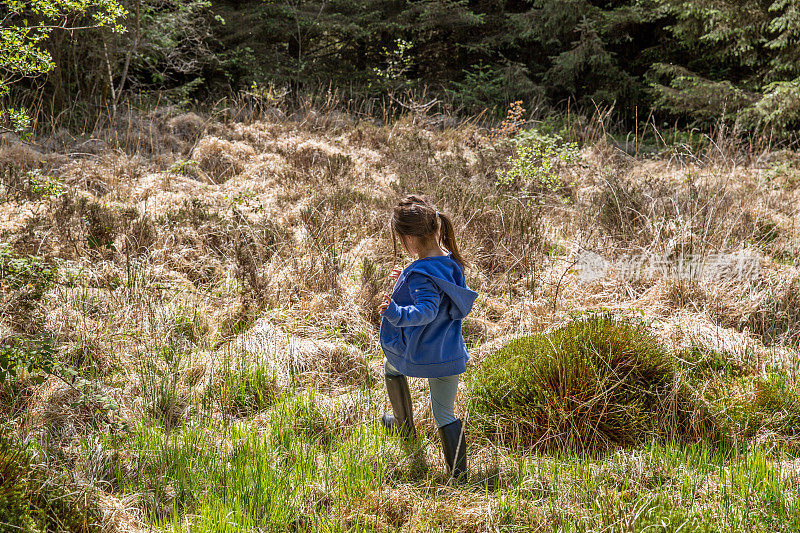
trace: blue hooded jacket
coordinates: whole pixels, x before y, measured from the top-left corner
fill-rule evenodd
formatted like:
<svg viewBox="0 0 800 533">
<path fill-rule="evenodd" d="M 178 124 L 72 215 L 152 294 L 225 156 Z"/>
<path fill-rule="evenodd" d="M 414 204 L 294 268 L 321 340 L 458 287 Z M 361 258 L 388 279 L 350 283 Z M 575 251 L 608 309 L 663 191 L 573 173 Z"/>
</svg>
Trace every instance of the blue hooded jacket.
<svg viewBox="0 0 800 533">
<path fill-rule="evenodd" d="M 380 340 L 382 348 L 388 362 L 404 375 L 412 377 L 441 377 L 459 374 L 466 371 L 466 363 L 469 358 L 462 334 L 461 321 L 471 310 L 478 294 L 467 287 L 462 267 L 449 255 L 418 259 L 403 270 L 396 282 L 390 304 L 383 314 L 380 327 Z"/>
</svg>

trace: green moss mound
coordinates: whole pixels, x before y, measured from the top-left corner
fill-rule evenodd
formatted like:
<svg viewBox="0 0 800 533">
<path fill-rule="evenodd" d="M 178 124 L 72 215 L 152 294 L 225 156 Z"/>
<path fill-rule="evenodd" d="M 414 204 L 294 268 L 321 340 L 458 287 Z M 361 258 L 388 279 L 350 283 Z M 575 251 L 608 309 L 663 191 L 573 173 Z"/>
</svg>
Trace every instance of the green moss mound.
<svg viewBox="0 0 800 533">
<path fill-rule="evenodd" d="M 690 397 L 684 393 L 676 373 L 674 358 L 657 341 L 643 324 L 616 318 L 606 313 L 580 317 L 550 333 L 522 337 L 507 344 L 482 363 L 470 376 L 471 422 L 504 444 L 519 444 L 545 450 L 562 449 L 602 450 L 614 445 L 631 445 L 653 437 L 700 436 Z"/>
</svg>

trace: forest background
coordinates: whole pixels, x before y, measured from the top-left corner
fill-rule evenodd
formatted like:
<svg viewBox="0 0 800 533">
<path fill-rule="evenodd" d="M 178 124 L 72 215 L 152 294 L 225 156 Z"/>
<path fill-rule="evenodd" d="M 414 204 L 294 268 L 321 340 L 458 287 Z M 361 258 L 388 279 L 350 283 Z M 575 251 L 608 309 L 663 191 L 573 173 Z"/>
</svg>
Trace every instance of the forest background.
<svg viewBox="0 0 800 533">
<path fill-rule="evenodd" d="M 103 114 L 114 113 L 124 97 L 136 96 L 140 105 L 208 105 L 244 90 L 263 99 L 332 89 L 349 101 L 422 92 L 449 114 L 473 115 L 488 109 L 489 116 L 502 117 L 509 102 L 523 100 L 527 105 L 585 112 L 612 108 L 620 129 L 630 131 L 649 121 L 658 127 L 707 128 L 726 121 L 747 132 L 785 139 L 800 126 L 800 2 L 793 0 L 698 1 L 664 0 L 589 1 L 585 0 L 321 0 L 220 1 L 192 0 L 42 0 L 32 1 L 4 0 L 0 44 L 0 79 L 4 88 L 5 127 L 22 130 L 34 124 L 57 119 L 69 129 L 80 129 Z"/>
</svg>

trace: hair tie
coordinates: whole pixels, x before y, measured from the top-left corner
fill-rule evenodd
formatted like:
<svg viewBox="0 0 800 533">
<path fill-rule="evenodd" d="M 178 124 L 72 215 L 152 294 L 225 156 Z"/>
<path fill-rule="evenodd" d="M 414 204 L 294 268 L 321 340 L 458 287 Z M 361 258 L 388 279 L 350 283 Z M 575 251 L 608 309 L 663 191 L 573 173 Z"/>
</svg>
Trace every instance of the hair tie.
<svg viewBox="0 0 800 533">
<path fill-rule="evenodd" d="M 436 217 L 439 217 L 440 215 L 439 211 L 437 209 L 436 211 Z"/>
</svg>

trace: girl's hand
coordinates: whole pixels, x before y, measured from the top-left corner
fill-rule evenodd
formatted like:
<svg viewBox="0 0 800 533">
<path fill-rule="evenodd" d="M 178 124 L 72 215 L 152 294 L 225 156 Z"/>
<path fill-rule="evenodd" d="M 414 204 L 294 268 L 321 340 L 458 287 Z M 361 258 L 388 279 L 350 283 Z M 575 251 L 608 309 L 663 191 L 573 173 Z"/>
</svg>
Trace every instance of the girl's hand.
<svg viewBox="0 0 800 533">
<path fill-rule="evenodd" d="M 382 295 L 384 300 L 378 307 L 378 311 L 379 315 L 382 315 L 391 303 L 391 299 L 388 295 L 384 294 Z"/>
</svg>

